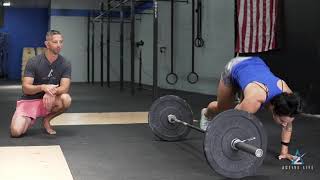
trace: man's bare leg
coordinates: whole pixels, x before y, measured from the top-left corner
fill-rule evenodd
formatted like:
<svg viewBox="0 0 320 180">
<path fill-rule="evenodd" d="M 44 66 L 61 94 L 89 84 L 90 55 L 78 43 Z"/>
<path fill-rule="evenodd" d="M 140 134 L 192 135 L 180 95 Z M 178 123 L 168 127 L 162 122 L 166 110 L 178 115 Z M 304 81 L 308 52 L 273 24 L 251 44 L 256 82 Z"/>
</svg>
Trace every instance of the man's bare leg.
<svg viewBox="0 0 320 180">
<path fill-rule="evenodd" d="M 64 112 L 64 110 L 60 110 L 62 111 L 56 112 L 50 113 L 50 114 L 45 117 L 44 116 L 43 122 L 43 126 L 48 134 L 52 135 L 56 134 L 56 132 L 51 125 L 50 122 L 52 119 L 58 116 Z"/>
<path fill-rule="evenodd" d="M 30 127 L 31 123 L 31 118 L 22 116 L 18 116 L 14 115 L 12 119 L 12 120 L 10 128 L 10 133 L 12 137 L 19 137 L 24 134 L 25 134 L 28 128 Z"/>
<path fill-rule="evenodd" d="M 71 97 L 67 94 L 63 94 L 61 95 L 56 97 L 55 104 L 53 107 L 52 112 L 43 119 L 43 126 L 48 134 L 52 135 L 56 134 L 56 132 L 51 125 L 50 122 L 52 119 L 60 115 L 64 112 L 70 107 L 71 103 Z"/>
</svg>

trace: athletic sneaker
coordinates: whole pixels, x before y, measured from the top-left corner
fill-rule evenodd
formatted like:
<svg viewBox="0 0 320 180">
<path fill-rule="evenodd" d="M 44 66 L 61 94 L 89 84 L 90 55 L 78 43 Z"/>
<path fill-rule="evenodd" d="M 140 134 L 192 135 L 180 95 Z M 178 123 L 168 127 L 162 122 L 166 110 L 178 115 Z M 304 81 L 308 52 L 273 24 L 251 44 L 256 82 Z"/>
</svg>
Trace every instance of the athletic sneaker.
<svg viewBox="0 0 320 180">
<path fill-rule="evenodd" d="M 208 119 L 205 115 L 205 114 L 207 110 L 207 108 L 203 108 L 201 111 L 200 127 L 201 129 L 206 130 L 209 122 Z"/>
</svg>

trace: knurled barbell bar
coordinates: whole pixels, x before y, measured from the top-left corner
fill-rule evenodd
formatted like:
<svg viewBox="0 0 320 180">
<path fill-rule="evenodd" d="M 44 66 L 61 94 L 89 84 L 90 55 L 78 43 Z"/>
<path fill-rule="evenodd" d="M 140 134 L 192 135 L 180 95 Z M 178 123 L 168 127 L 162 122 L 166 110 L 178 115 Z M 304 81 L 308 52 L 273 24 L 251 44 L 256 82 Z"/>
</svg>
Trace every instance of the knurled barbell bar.
<svg viewBox="0 0 320 180">
<path fill-rule="evenodd" d="M 248 140 L 241 140 L 237 138 L 234 138 L 230 143 L 230 147 L 235 150 L 241 150 L 245 152 L 249 153 L 257 157 L 262 157 L 263 153 L 263 150 L 252 145 L 245 143 Z M 205 133 L 206 131 L 200 128 L 193 125 L 187 123 L 178 119 L 177 119 L 175 115 L 170 114 L 169 116 L 168 114 L 168 121 L 171 123 L 180 123 L 192 129 L 196 130 L 200 132 Z M 253 137 L 249 139 L 254 141 L 255 137 Z"/>
<path fill-rule="evenodd" d="M 205 134 L 203 145 L 206 159 L 211 168 L 223 176 L 231 178 L 240 178 L 254 175 L 257 169 L 262 163 L 265 155 L 267 144 L 267 137 L 262 124 L 256 116 L 247 112 L 238 110 L 231 109 L 218 114 L 213 120 L 211 120 L 206 130 L 204 130 L 196 126 L 192 125 L 193 121 L 193 115 L 190 106 L 180 97 L 172 95 L 166 95 L 156 100 L 152 105 L 149 112 L 149 125 L 154 134 L 162 140 L 171 141 L 177 141 L 185 138 L 192 129 L 196 130 Z"/>
</svg>

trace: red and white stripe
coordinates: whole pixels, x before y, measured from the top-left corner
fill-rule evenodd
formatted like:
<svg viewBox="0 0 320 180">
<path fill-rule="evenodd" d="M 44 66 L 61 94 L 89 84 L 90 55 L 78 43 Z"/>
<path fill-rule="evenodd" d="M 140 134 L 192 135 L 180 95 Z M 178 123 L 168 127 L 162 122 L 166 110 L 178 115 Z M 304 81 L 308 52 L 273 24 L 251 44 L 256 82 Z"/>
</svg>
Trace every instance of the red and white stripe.
<svg viewBox="0 0 320 180">
<path fill-rule="evenodd" d="M 237 29 L 236 52 L 241 53 L 251 53 L 262 52 L 277 48 L 276 47 L 276 28 L 277 16 L 278 0 L 237 0 Z"/>
</svg>

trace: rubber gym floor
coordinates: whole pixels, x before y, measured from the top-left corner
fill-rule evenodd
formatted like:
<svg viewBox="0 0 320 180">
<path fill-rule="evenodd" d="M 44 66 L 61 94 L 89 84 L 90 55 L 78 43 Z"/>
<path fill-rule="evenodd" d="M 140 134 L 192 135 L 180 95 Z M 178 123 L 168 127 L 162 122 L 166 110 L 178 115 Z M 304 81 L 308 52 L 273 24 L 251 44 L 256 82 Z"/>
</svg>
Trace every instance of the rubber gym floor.
<svg viewBox="0 0 320 180">
<path fill-rule="evenodd" d="M 21 138 L 10 138 L 9 133 L 10 121 L 14 111 L 16 101 L 21 94 L 21 88 L 19 82 L 1 82 L 0 89 L 1 120 L 0 129 L 0 147 L 12 147 L 49 146 L 56 145 L 60 147 L 74 180 L 192 180 L 199 179 L 203 180 L 226 179 L 212 170 L 206 162 L 202 146 L 204 134 L 192 131 L 185 140 L 177 142 L 166 142 L 160 141 L 155 137 L 146 123 L 134 124 L 80 125 L 55 126 L 58 135 L 47 135 L 41 128 L 41 119 Z M 284 160 L 280 161 L 276 158 L 280 148 L 280 136 L 281 128 L 273 122 L 270 114 L 262 110 L 256 114 L 262 122 L 268 135 L 268 148 L 266 157 L 255 175 L 244 179 L 280 180 L 305 179 L 320 179 L 320 147 L 319 143 L 320 131 L 320 119 L 299 117 L 295 120 L 290 148 L 290 152 L 294 154 L 298 151 L 303 155 L 303 165 L 291 165 L 290 161 Z M 120 93 L 119 86 L 115 84 L 110 88 L 85 83 L 72 83 L 71 94 L 73 99 L 72 106 L 66 113 L 116 112 L 147 112 L 152 104 L 152 90 L 136 90 L 135 96 L 131 96 L 129 86 Z M 195 119 L 199 119 L 200 109 L 216 97 L 186 92 L 164 90 L 160 90 L 160 95 L 174 94 L 186 99 L 193 111 Z M 15 174 L 16 179 L 24 179 L 22 174 L 15 169 L 16 165 L 8 164 Z M 35 167 L 31 173 L 35 177 L 40 173 Z M 14 154 L 7 158 L 14 160 L 16 155 Z M 0 180 L 2 175 L 4 170 L 0 170 Z M 50 179 L 48 174 L 42 179 Z M 58 173 L 52 169 L 51 174 Z M 0 163 L 4 162 L 0 158 Z"/>
</svg>

